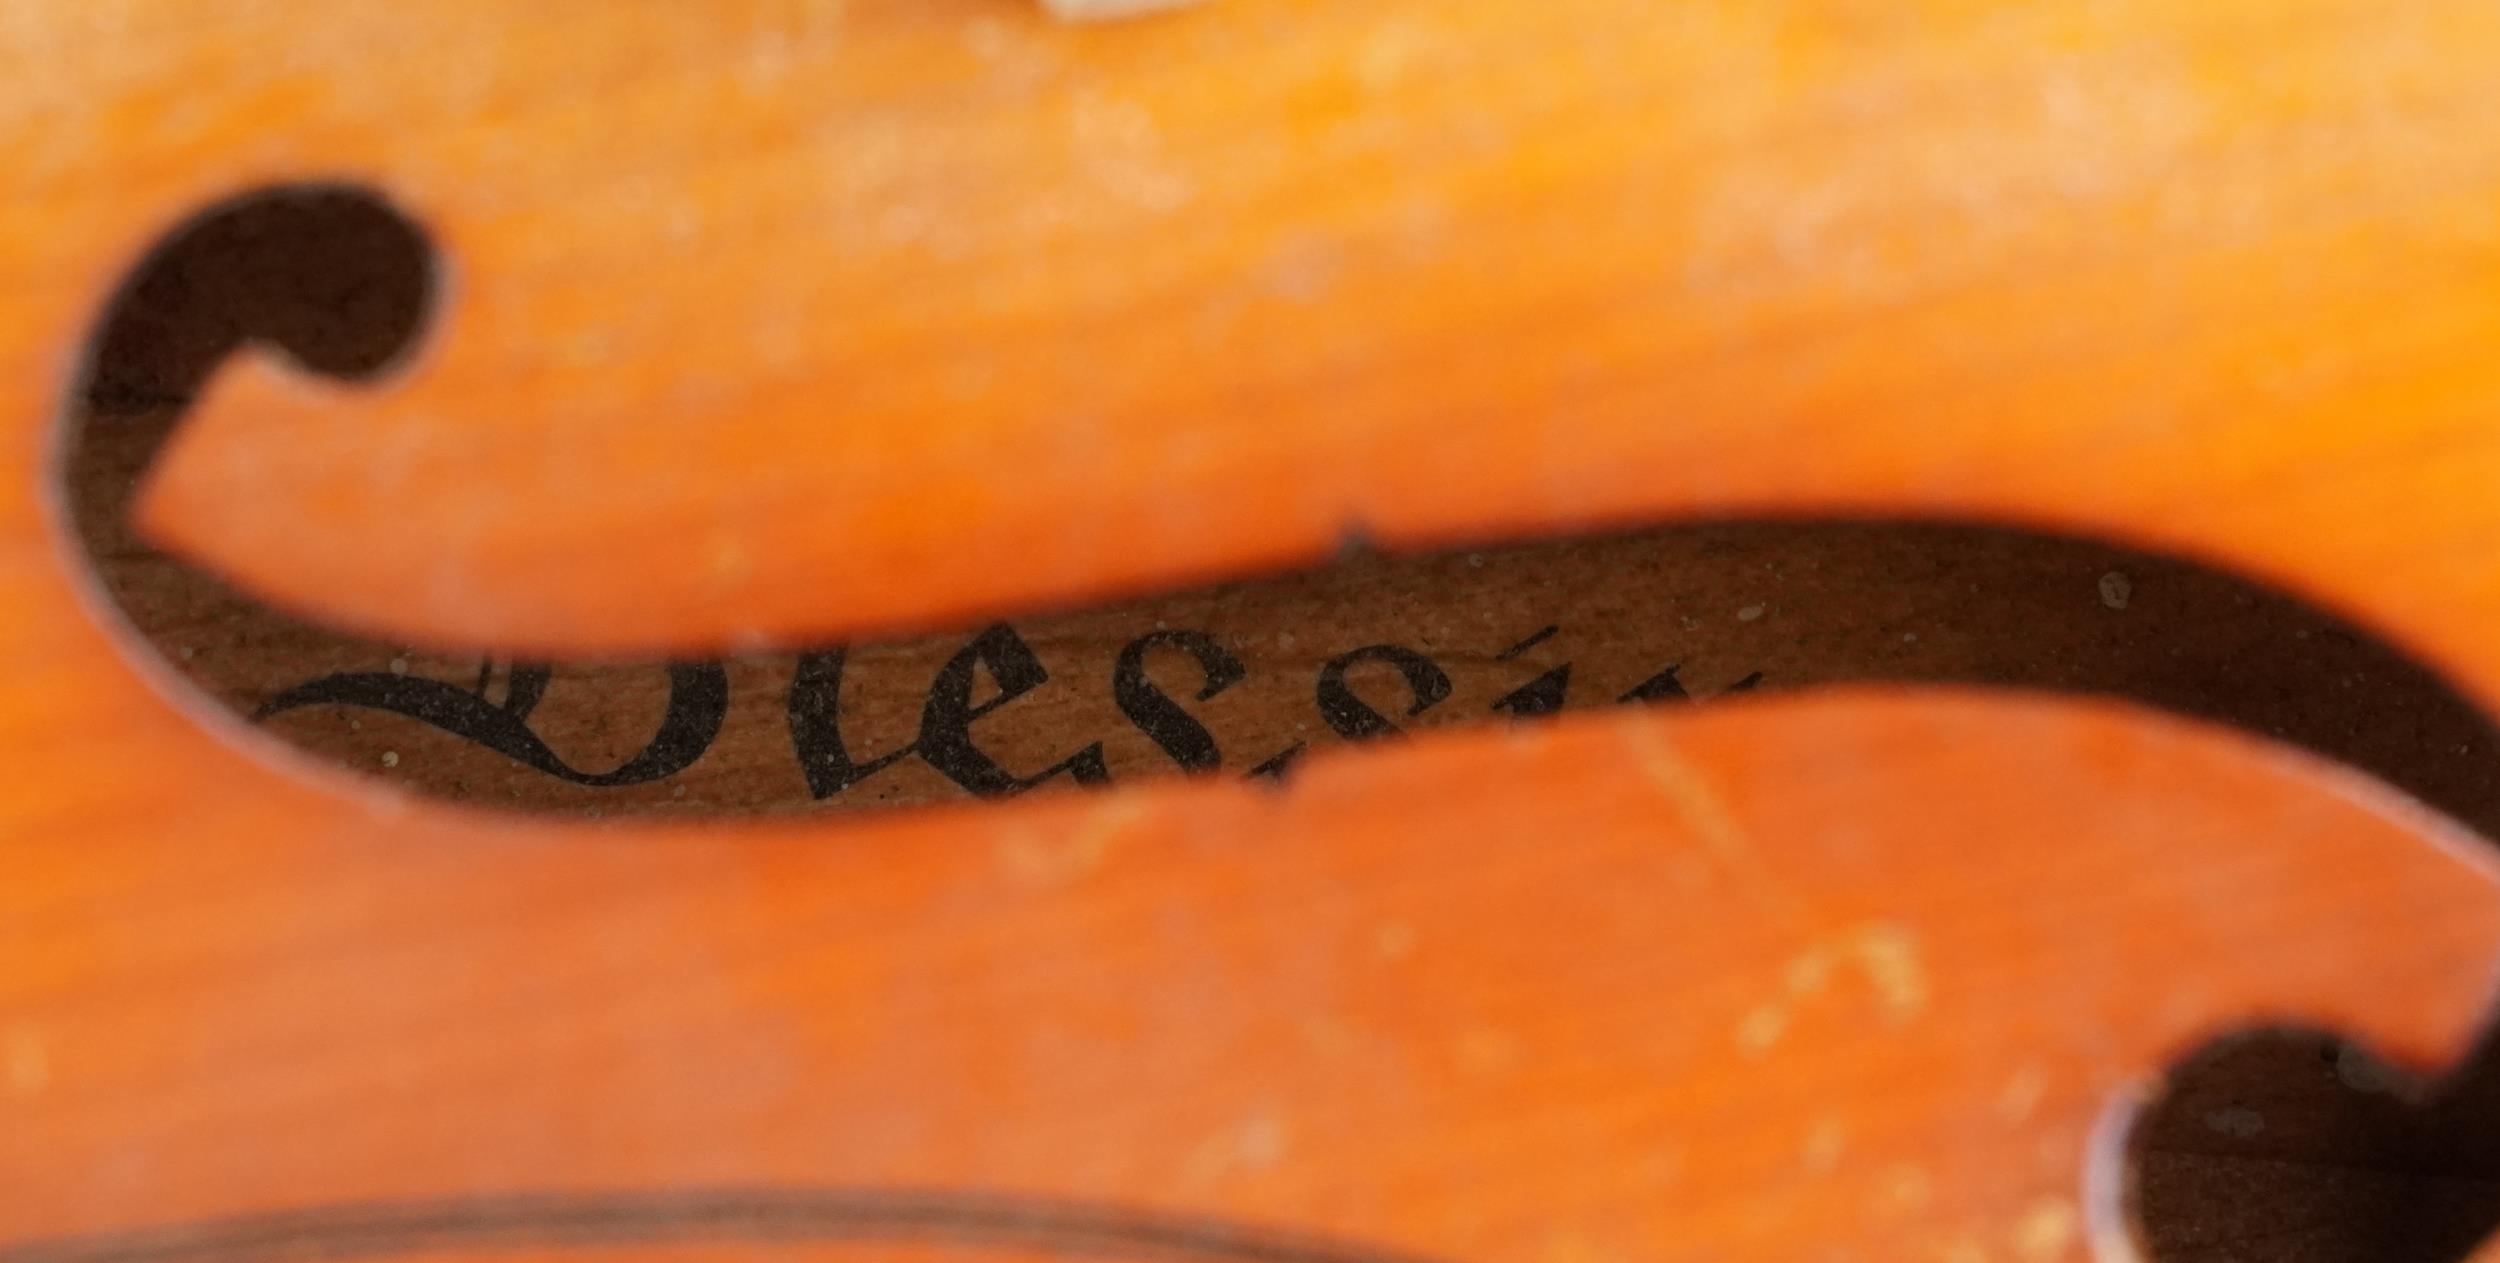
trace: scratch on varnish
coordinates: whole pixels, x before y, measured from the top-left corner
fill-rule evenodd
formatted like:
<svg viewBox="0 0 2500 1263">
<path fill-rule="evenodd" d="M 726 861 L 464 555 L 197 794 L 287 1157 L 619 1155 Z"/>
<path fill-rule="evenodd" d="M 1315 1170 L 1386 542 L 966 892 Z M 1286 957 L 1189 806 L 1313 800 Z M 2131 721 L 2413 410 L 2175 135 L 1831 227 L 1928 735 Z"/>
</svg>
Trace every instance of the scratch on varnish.
<svg viewBox="0 0 2500 1263">
<path fill-rule="evenodd" d="M 1793 1023 L 1798 1008 L 1828 991 L 1835 974 L 1844 966 L 1863 977 L 1884 1020 L 1898 1027 L 1925 1012 L 1930 998 L 1927 972 L 1910 931 L 1891 922 L 1855 926 L 1814 941 L 1784 968 L 1780 992 L 1751 1009 L 1737 1026 L 1735 1038 L 1739 1051 L 1758 1058 L 1776 1045 Z"/>
<path fill-rule="evenodd" d="M 1913 937 L 1906 928 L 1886 922 L 1859 928 L 1845 939 L 1843 950 L 1853 958 L 1874 988 L 1886 1016 L 1896 1022 L 1905 1021 L 1924 1011 L 1929 999 L 1929 983 Z"/>
<path fill-rule="evenodd" d="M 1682 821 L 1766 911 L 1793 921 L 1802 920 L 1805 909 L 1766 867 L 1752 841 L 1714 789 L 1666 741 L 1655 722 L 1637 722 L 1627 726 L 1625 742 L 1642 776 L 1666 798 Z"/>
<path fill-rule="evenodd" d="M 2042 1263 L 2065 1256 L 2078 1236 L 2078 1217 L 2072 1204 L 2061 1198 L 2043 1198 L 2027 1210 L 2014 1227 L 2015 1256 L 2029 1263 Z"/>
<path fill-rule="evenodd" d="M 1282 1119 L 1260 1111 L 1205 1138 L 1184 1163 L 1182 1178 L 1192 1187 L 1203 1187 L 1228 1176 L 1264 1172 L 1284 1160 L 1289 1150 L 1289 1133 Z"/>
<path fill-rule="evenodd" d="M 1922 1167 L 1904 1164 L 1890 1168 L 1879 1178 L 1873 1198 L 1873 1208 L 1886 1215 L 1896 1217 L 1911 1215 L 1924 1211 L 1932 1200 L 1934 1191 L 1932 1179 Z"/>
<path fill-rule="evenodd" d="M 20 1096 L 39 1095 L 50 1085 L 52 1076 L 51 1059 L 42 1039 L 31 1026 L 21 1024 L 9 1027 L 4 1040 L 6 1081 L 11 1092 Z"/>
<path fill-rule="evenodd" d="M 1040 0 L 1044 11 L 1058 20 L 1077 22 L 1111 20 L 1192 6 L 1205 0 Z"/>
<path fill-rule="evenodd" d="M 2009 1122 L 2023 1122 L 2028 1120 L 2041 1102 L 2047 1087 L 2046 1073 L 2036 1065 L 2026 1065 L 2009 1080 L 2000 1096 L 2000 1113 Z"/>
<path fill-rule="evenodd" d="M 1005 866 L 1017 877 L 1039 882 L 1054 882 L 1078 879 L 1100 868 L 1109 857 L 1117 837 L 1143 818 L 1148 810 L 1138 799 L 1112 794 L 1101 799 L 1101 805 L 1088 812 L 1063 838 L 1054 840 L 1019 831 L 1002 838 L 998 849 Z"/>
<path fill-rule="evenodd" d="M 1677 753 L 1654 721 L 1627 724 L 1625 742 L 1641 775 L 1673 806 L 1678 817 L 1767 918 L 1807 939 L 1805 950 L 1786 965 L 1778 991 L 1746 1012 L 1734 1034 L 1739 1050 L 1749 1056 L 1764 1056 L 1790 1029 L 1798 1006 L 1824 991 L 1837 968 L 1849 967 L 1865 979 L 1885 1020 L 1898 1025 L 1924 1013 L 1930 1001 L 1929 975 L 1911 931 L 1891 922 L 1864 923 L 1827 935 L 1815 933 L 1824 922 L 1770 868 L 1752 839 L 1703 775 Z"/>
</svg>

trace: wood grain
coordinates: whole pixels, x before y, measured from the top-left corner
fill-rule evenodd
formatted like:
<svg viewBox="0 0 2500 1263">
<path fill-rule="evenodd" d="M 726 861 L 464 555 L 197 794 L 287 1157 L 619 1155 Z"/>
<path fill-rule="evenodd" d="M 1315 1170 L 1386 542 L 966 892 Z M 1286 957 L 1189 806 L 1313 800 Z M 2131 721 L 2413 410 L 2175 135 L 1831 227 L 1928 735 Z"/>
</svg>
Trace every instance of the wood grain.
<svg viewBox="0 0 2500 1263">
<path fill-rule="evenodd" d="M 1308 563 L 1355 536 L 1394 551 L 1722 514 L 1867 513 L 2025 523 L 2197 558 L 2336 612 L 2442 673 L 2488 712 L 2500 689 L 2495 331 L 2500 329 L 2500 11 L 2461 0 L 2062 4 L 1231 0 L 1131 24 L 1067 27 L 1008 0 L 385 6 L 107 0 L 9 10 L 0 43 L 16 194 L 0 212 L 0 980 L 0 1242 L 40 1260 L 155 1223 L 412 1199 L 737 1185 L 976 1192 L 1251 1224 L 1446 1259 L 2123 1258 L 2128 1231 L 2110 1131 L 2166 1063 L 2228 1027 L 2285 1016 L 2353 1032 L 2410 1065 L 2457 1059 L 2482 1020 L 2500 915 L 2488 859 L 2451 824 L 2281 747 L 2121 707 L 1931 692 L 1800 697 L 1675 717 L 1613 713 L 1322 758 L 1284 794 L 1206 783 L 848 821 L 606 827 L 522 821 L 415 802 L 249 738 L 117 623 L 69 525 L 60 422 L 113 291 L 177 225 L 254 188 L 347 180 L 403 211 L 437 255 L 434 319 L 386 379 L 350 389 L 261 355 L 221 374 L 135 501 L 149 538 L 276 606 L 347 633 L 555 654 L 687 653 L 911 631 Z"/>
<path fill-rule="evenodd" d="M 2372 789 L 2223 735 L 2122 709 L 1960 698 L 1829 697 L 1693 712 L 1672 721 L 1633 712 L 1319 760 L 1286 795 L 1214 783 L 865 820 L 842 829 L 583 830 L 406 812 L 379 831 L 352 802 L 238 792 L 189 836 L 260 838 L 252 847 L 146 846 L 147 865 L 98 866 L 90 849 L 25 850 L 10 883 L 8 1010 L 46 1067 L 0 1140 L 16 1237 L 274 1208 L 506 1188 L 663 1188 L 731 1182 L 1006 1191 L 1272 1223 L 1440 1258 L 1764 1256 L 1844 1240 L 1878 1258 L 2046 1240 L 2037 1257 L 2075 1257 L 2091 1225 L 2115 1231 L 2114 1191 L 2082 1183 L 2091 1139 L 2166 1060 L 2228 1021 L 2268 1013 L 2344 1027 L 2414 1065 L 2450 1054 L 2480 1019 L 2500 917 L 2488 859 Z"/>
<path fill-rule="evenodd" d="M 314 171 L 365 180 L 425 226 L 446 257 L 443 319 L 385 393 L 345 395 L 266 363 L 228 374 L 140 507 L 161 537 L 284 604 L 397 635 L 528 648 L 679 650 L 936 623 L 1318 558 L 1353 528 L 1388 548 L 1524 535 L 1699 512 L 1875 509 L 2052 524 L 2214 558 L 2355 610 L 2481 687 L 2492 482 L 2493 189 L 2500 187 L 2499 87 L 2484 70 L 2500 17 L 2482 3 L 1926 6 L 1535 4 L 1230 3 L 1109 28 L 1053 26 L 1016 3 L 956 0 L 513 24 L 494 6 L 445 5 L 327 22 L 254 5 L 216 46 L 266 50 L 185 93 L 196 133 L 253 137 L 186 165 L 182 138 L 134 128 L 78 249 L 53 265 L 56 346 L 104 286 L 177 219 L 226 195 Z M 458 75 L 340 75 L 322 53 L 338 47 L 461 48 Z M 701 109 L 734 63 L 742 107 Z M 546 498 L 558 487 L 597 489 L 561 513 Z M 61 143 L 27 136 L 37 170 Z"/>
</svg>

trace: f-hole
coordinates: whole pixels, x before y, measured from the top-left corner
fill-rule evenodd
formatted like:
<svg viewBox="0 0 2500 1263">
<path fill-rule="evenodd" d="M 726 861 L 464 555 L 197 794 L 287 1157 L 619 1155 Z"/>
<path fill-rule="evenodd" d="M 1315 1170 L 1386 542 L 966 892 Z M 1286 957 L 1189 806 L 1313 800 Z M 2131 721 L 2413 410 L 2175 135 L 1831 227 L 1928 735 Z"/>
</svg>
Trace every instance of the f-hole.
<svg viewBox="0 0 2500 1263">
<path fill-rule="evenodd" d="M 795 646 L 733 659 L 674 663 L 514 662 L 490 646 L 413 646 L 338 634 L 262 603 L 132 534 L 126 509 L 151 463 L 219 363 L 247 343 L 275 348 L 308 373 L 374 383 L 413 350 L 433 317 L 439 268 L 424 230 L 374 192 L 312 184 L 254 192 L 202 211 L 140 260 L 99 318 L 67 417 L 60 477 L 86 559 L 141 643 L 205 696 L 286 741 L 410 792 L 518 811 L 566 813 L 833 811 L 1182 775 L 1285 778 L 1304 753 L 1330 741 L 1405 739 L 1439 724 L 1537 722 L 1589 705 L 1711 705 L 1718 696 L 1863 681 L 1974 684 L 2118 696 L 2294 742 L 2366 770 L 2500 837 L 2494 726 L 2436 675 L 2348 620 L 2222 570 L 2095 541 L 1951 522 L 1721 521 L 1413 558 L 1352 551 L 1327 568 L 873 644 Z M 2133 1131 L 2134 1200 L 2153 1259 L 2188 1263 L 2306 1230 L 2314 1257 L 2412 1263 L 2457 1258 L 2489 1229 L 2500 1192 L 2500 1054 L 2485 1055 L 2437 1089 L 2404 1084 L 2325 1036 L 2276 1031 L 2222 1044 L 2185 1064 Z"/>
</svg>

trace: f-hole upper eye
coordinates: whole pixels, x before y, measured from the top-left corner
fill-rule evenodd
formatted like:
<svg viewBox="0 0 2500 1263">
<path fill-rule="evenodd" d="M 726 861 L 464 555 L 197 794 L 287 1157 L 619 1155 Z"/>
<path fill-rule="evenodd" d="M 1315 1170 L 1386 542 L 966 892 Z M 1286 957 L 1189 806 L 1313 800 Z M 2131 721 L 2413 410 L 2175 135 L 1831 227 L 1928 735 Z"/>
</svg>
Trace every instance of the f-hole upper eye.
<svg viewBox="0 0 2500 1263">
<path fill-rule="evenodd" d="M 94 329 L 69 407 L 60 468 L 76 532 L 107 592 L 123 610 L 143 617 L 142 632 L 174 616 L 205 623 L 245 613 L 245 606 L 207 574 L 154 552 L 129 528 L 128 505 L 166 439 L 217 368 L 246 344 L 275 350 L 309 373 L 350 381 L 373 380 L 410 354 L 431 321 L 437 287 L 437 258 L 425 234 L 414 222 L 373 192 L 343 185 L 310 184 L 253 191 L 203 210 L 174 230 L 135 267 L 112 296 Z"/>
</svg>

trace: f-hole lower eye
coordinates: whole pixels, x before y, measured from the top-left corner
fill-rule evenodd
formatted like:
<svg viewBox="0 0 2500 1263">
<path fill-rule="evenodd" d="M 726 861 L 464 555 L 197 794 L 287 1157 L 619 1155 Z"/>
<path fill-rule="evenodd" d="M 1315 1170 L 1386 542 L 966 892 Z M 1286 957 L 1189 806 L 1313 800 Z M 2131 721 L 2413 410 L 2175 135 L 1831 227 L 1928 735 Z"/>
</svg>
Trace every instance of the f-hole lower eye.
<svg viewBox="0 0 2500 1263">
<path fill-rule="evenodd" d="M 2489 1042 L 2445 1081 L 2427 1082 L 2391 1069 L 2370 1054 L 2321 1031 L 2270 1028 L 2218 1040 L 2175 1068 L 2165 1089 L 2138 1114 L 2129 1138 L 2127 1199 L 2156 1263 L 2251 1257 L 2403 1263 L 2459 1263 L 2500 1227 L 2500 1043 Z"/>
</svg>

